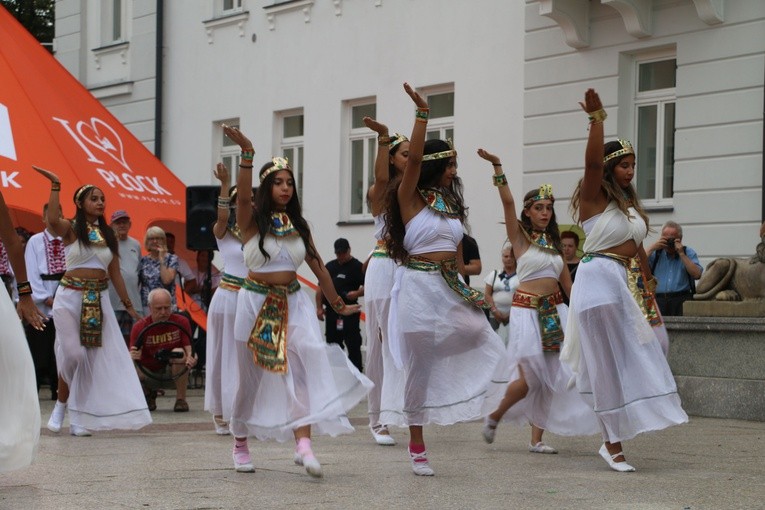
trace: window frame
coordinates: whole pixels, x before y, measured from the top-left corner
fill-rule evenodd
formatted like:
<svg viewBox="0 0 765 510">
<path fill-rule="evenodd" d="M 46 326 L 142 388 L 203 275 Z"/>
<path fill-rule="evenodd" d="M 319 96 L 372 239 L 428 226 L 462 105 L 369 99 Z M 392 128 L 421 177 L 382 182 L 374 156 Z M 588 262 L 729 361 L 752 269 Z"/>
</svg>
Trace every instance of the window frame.
<svg viewBox="0 0 765 510">
<path fill-rule="evenodd" d="M 110 46 L 124 42 L 128 40 L 126 32 L 127 28 L 127 2 L 124 0 L 109 0 L 99 2 L 100 34 L 100 47 Z M 119 30 L 119 34 L 114 33 L 116 26 Z M 115 9 L 115 3 L 119 4 L 118 9 Z M 119 19 L 116 19 L 115 12 L 118 13 Z"/>
<path fill-rule="evenodd" d="M 351 222 L 365 222 L 373 218 L 371 211 L 368 206 L 366 198 L 366 193 L 374 178 L 374 166 L 377 153 L 377 133 L 365 126 L 353 128 L 353 108 L 373 105 L 376 113 L 377 100 L 374 96 L 345 101 L 346 133 L 345 165 L 346 171 L 343 172 L 347 193 L 342 193 L 345 198 L 344 211 L 347 220 Z M 352 195 L 355 191 L 353 175 L 353 144 L 358 141 L 362 141 L 362 166 L 363 170 L 362 181 L 361 212 L 353 212 L 354 201 Z"/>
<path fill-rule="evenodd" d="M 229 169 L 230 186 L 236 185 L 239 167 L 241 160 L 241 149 L 238 144 L 234 143 L 232 140 L 230 144 L 223 143 L 225 142 L 222 124 L 232 127 L 240 127 L 241 118 L 230 118 L 228 119 L 213 122 L 213 154 L 217 155 L 213 166 L 216 166 L 217 162 L 222 162 Z"/>
<path fill-rule="evenodd" d="M 445 84 L 436 86 L 423 88 L 419 93 L 427 100 L 433 96 L 451 93 L 454 97 L 452 108 L 453 112 L 451 116 L 435 117 L 432 110 L 428 122 L 426 134 L 426 140 L 437 138 L 443 140 L 451 139 L 453 142 L 455 130 L 455 116 L 454 111 L 456 104 L 456 97 L 454 84 Z"/>
<path fill-rule="evenodd" d="M 303 188 L 304 174 L 305 148 L 305 116 L 303 108 L 277 112 L 277 140 L 279 140 L 278 147 L 276 152 L 287 158 L 285 151 L 290 150 L 294 151 L 292 157 L 288 159 L 290 166 L 293 170 L 295 190 L 302 207 L 305 208 Z M 286 119 L 298 116 L 302 117 L 302 124 L 303 128 L 301 135 L 287 137 L 284 133 Z"/>
</svg>

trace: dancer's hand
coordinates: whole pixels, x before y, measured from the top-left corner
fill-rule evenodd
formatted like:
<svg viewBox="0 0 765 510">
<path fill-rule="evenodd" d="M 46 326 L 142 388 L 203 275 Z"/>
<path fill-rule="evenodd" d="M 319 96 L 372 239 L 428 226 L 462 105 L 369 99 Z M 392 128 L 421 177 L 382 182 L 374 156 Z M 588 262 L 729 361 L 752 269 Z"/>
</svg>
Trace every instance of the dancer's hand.
<svg viewBox="0 0 765 510">
<path fill-rule="evenodd" d="M 56 174 L 52 172 L 33 165 L 32 164 L 32 168 L 39 173 L 48 179 L 53 183 L 59 183 L 60 185 L 60 179 Z"/>
<path fill-rule="evenodd" d="M 404 88 L 406 92 L 410 97 L 418 108 L 428 108 L 428 104 L 426 100 L 415 90 L 407 83 L 404 83 Z"/>
<path fill-rule="evenodd" d="M 362 310 L 361 309 L 360 305 L 356 304 L 354 305 L 350 305 L 346 304 L 343 308 L 343 309 L 337 312 L 339 315 L 348 316 L 353 315 L 360 312 Z"/>
<path fill-rule="evenodd" d="M 223 163 L 218 163 L 214 171 L 214 176 L 223 184 L 230 184 L 230 177 L 228 169 Z"/>
<path fill-rule="evenodd" d="M 489 152 L 482 148 L 477 149 L 477 153 L 481 158 L 486 160 L 493 164 L 499 164 L 501 159 L 497 156 Z"/>
<path fill-rule="evenodd" d="M 230 127 L 224 124 L 222 124 L 223 129 L 226 136 L 239 145 L 242 150 L 253 150 L 253 146 L 251 141 L 236 127 Z"/>
<path fill-rule="evenodd" d="M 366 115 L 363 119 L 364 124 L 370 129 L 379 134 L 377 135 L 383 136 L 388 135 L 389 132 L 388 127 L 372 118 L 367 116 Z"/>
<path fill-rule="evenodd" d="M 41 331 L 45 329 L 47 320 L 46 316 L 42 314 L 34 303 L 31 295 L 24 295 L 19 297 L 19 301 L 17 307 L 17 312 L 20 318 L 30 324 L 36 330 Z"/>
<path fill-rule="evenodd" d="M 584 102 L 578 102 L 584 111 L 589 114 L 590 113 L 595 112 L 603 108 L 602 103 L 597 92 L 591 88 L 585 92 Z"/>
</svg>

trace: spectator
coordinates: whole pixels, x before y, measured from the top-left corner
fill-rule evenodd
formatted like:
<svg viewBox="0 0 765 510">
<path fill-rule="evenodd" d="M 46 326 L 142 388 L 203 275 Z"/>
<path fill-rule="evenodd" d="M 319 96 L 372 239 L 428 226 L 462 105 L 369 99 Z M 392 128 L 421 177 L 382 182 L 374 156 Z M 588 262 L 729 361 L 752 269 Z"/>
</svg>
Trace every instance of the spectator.
<svg viewBox="0 0 765 510">
<path fill-rule="evenodd" d="M 326 338 L 328 343 L 336 343 L 342 348 L 345 344 L 350 361 L 362 372 L 361 346 L 362 340 L 360 332 L 360 312 L 349 315 L 339 315 L 324 297 L 320 288 L 316 293 L 317 314 L 320 320 L 326 320 Z M 364 277 L 362 269 L 362 263 L 351 255 L 351 248 L 347 239 L 339 238 L 334 242 L 334 248 L 336 259 L 328 262 L 326 266 L 338 294 L 346 304 L 356 304 L 359 297 L 363 295 L 363 285 Z"/>
<path fill-rule="evenodd" d="M 166 289 L 158 288 L 151 291 L 148 296 L 149 315 L 136 322 L 131 331 L 130 344 L 131 357 L 158 378 L 166 377 L 168 371 L 175 376 L 186 368 L 191 369 L 196 363 L 188 334 L 190 327 L 188 320 L 183 316 L 172 312 L 172 297 Z M 159 388 L 159 380 L 147 376 L 139 370 L 138 374 L 141 381 L 149 410 L 153 412 L 156 408 L 157 391 Z M 188 383 L 188 370 L 187 370 L 175 380 L 176 393 L 175 412 L 189 412 L 189 407 L 185 397 Z M 169 351 L 183 353 L 183 358 L 171 358 L 168 364 L 156 358 L 158 351 Z M 143 330 L 155 322 L 171 322 L 177 325 L 163 324 L 150 329 L 143 337 L 143 341 L 140 347 L 136 345 Z"/>
<path fill-rule="evenodd" d="M 470 275 L 479 275 L 482 270 L 482 266 L 480 258 L 479 248 L 476 240 L 468 234 L 463 234 L 462 244 L 463 271 L 462 275 L 466 284 L 470 286 Z"/>
<path fill-rule="evenodd" d="M 48 318 L 46 327 L 42 331 L 26 326 L 27 337 L 35 366 L 38 388 L 47 380 L 50 385 L 52 401 L 58 399 L 58 376 L 54 345 L 56 334 L 56 326 L 53 320 L 52 307 L 58 285 L 66 270 L 65 253 L 63 239 L 53 232 L 47 217 L 48 204 L 44 204 L 42 219 L 45 229 L 29 239 L 24 257 L 28 276 L 32 289 L 32 298 L 39 310 Z M 63 217 L 60 207 L 58 217 Z"/>
<path fill-rule="evenodd" d="M 12 298 L 14 297 L 13 288 L 14 277 L 13 274 L 6 249 L 2 241 L 0 241 L 0 278 L 7 291 L 9 296 Z"/>
<path fill-rule="evenodd" d="M 564 231 L 560 234 L 562 246 L 562 252 L 564 260 L 568 267 L 571 277 L 573 283 L 576 273 L 580 260 L 577 256 L 577 252 L 580 241 L 579 237 L 574 231 Z"/>
<path fill-rule="evenodd" d="M 682 226 L 674 221 L 667 221 L 662 228 L 661 237 L 648 249 L 648 259 L 651 270 L 657 281 L 656 297 L 660 312 L 665 316 L 683 316 L 683 303 L 692 297 L 695 292 L 695 281 L 701 277 L 702 269 L 696 253 L 693 249 L 682 244 L 683 235 Z"/>
<path fill-rule="evenodd" d="M 178 310 L 175 295 L 175 279 L 179 269 L 179 262 L 177 256 L 169 252 L 166 233 L 160 227 L 154 226 L 147 229 L 144 240 L 144 247 L 149 253 L 142 257 L 139 266 L 139 280 L 141 288 L 141 302 L 145 315 L 149 314 L 148 296 L 151 290 L 158 288 L 164 288 L 170 292 L 173 312 Z"/>
<path fill-rule="evenodd" d="M 490 320 L 492 327 L 498 334 L 503 341 L 507 345 L 509 338 L 508 324 L 514 293 L 519 284 L 519 279 L 516 273 L 517 262 L 511 246 L 508 242 L 503 248 L 501 253 L 502 257 L 503 272 L 496 270 L 489 274 L 484 281 L 486 285 L 484 296 L 487 303 L 491 306 L 490 311 L 491 315 Z"/>
<path fill-rule="evenodd" d="M 22 248 L 22 251 L 25 251 L 28 242 L 31 237 L 34 233 L 30 231 L 23 227 L 16 227 L 16 232 L 20 240 Z"/>
<path fill-rule="evenodd" d="M 110 225 L 114 231 L 118 241 L 120 270 L 130 300 L 134 303 L 141 303 L 141 298 L 139 278 L 139 271 L 141 259 L 141 247 L 139 242 L 128 235 L 132 225 L 128 213 L 123 210 L 117 210 L 111 215 Z M 109 296 L 122 334 L 127 346 L 130 340 L 131 332 L 134 321 L 120 300 L 114 286 L 110 283 L 109 290 Z"/>
</svg>

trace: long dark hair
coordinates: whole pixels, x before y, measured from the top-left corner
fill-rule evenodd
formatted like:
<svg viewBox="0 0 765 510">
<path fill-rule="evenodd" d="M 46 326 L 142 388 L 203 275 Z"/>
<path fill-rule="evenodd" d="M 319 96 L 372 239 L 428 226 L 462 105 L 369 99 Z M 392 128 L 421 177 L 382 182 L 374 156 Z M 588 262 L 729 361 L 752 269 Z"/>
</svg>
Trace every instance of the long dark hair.
<svg viewBox="0 0 765 510">
<path fill-rule="evenodd" d="M 603 177 L 601 183 L 601 188 L 607 196 L 608 201 L 615 201 L 619 210 L 629 218 L 630 216 L 628 209 L 631 204 L 634 208 L 648 227 L 649 223 L 649 219 L 640 201 L 637 193 L 632 183 L 626 188 L 622 188 L 615 182 L 614 170 L 622 160 L 630 154 L 626 154 L 611 159 L 604 163 Z M 583 179 L 580 179 L 574 192 L 571 200 L 570 207 L 574 217 L 579 223 L 580 192 Z M 617 140 L 608 142 L 604 146 L 604 158 L 610 154 L 624 148 L 620 141 Z"/>
<path fill-rule="evenodd" d="M 551 217 L 547 227 L 546 232 L 552 237 L 553 245 L 559 253 L 562 253 L 562 245 L 559 228 L 557 222 L 555 211 L 553 206 Z M 530 217 L 526 214 L 523 214 L 536 202 L 531 202 L 529 205 L 524 207 L 521 213 L 521 225 L 530 235 L 533 230 L 533 228 Z M 524 204 L 533 197 L 539 194 L 539 189 L 537 188 L 526 193 L 523 200 Z"/>
<path fill-rule="evenodd" d="M 388 168 L 388 181 L 387 185 L 390 186 L 390 184 L 396 180 L 397 176 L 397 170 L 395 166 L 390 162 L 390 158 L 394 157 L 398 152 L 401 148 L 404 142 L 408 143 L 408 139 L 402 135 L 398 135 L 405 139 L 395 144 L 388 152 L 389 161 Z M 366 201 L 368 209 L 372 209 L 371 199 L 370 196 L 371 186 L 367 189 L 366 197 Z M 387 187 L 385 192 L 387 194 Z"/>
<path fill-rule="evenodd" d="M 262 253 L 268 261 L 270 257 L 264 247 L 264 240 L 271 227 L 271 214 L 276 210 L 272 200 L 272 190 L 277 170 L 267 175 L 256 190 L 253 214 L 260 234 L 258 245 Z M 293 225 L 298 232 L 305 246 L 307 256 L 314 258 L 319 258 L 310 241 L 310 229 L 306 220 L 302 215 L 302 210 L 299 200 L 296 186 L 292 196 L 286 207 L 286 211 Z M 261 176 L 274 165 L 272 160 L 262 166 L 258 174 Z M 294 174 L 290 168 L 286 168 L 292 178 L 294 183 Z"/>
<path fill-rule="evenodd" d="M 460 221 L 467 227 L 467 209 L 464 205 L 462 181 L 459 177 L 455 177 L 448 188 L 440 188 L 439 184 L 448 164 L 450 157 L 423 161 L 421 164 L 419 180 L 417 185 L 418 189 L 431 188 L 436 188 L 443 193 L 445 199 L 452 203 L 457 209 Z M 405 226 L 400 210 L 397 193 L 400 178 L 389 186 L 386 196 L 385 230 L 387 234 L 386 238 L 389 257 L 402 262 L 409 254 L 404 247 Z M 434 139 L 425 141 L 423 154 L 427 155 L 450 150 L 451 146 L 443 140 Z"/>
<path fill-rule="evenodd" d="M 76 206 L 76 211 L 74 220 L 72 226 L 78 242 L 85 246 L 90 246 L 92 243 L 88 236 L 88 223 L 86 214 L 83 205 L 85 201 L 96 189 L 101 189 L 91 185 L 85 185 L 77 190 L 73 196 L 73 200 Z M 108 226 L 105 216 L 101 215 L 97 219 L 97 226 L 105 240 L 108 247 L 114 255 L 118 255 L 118 241 L 112 228 Z"/>
</svg>

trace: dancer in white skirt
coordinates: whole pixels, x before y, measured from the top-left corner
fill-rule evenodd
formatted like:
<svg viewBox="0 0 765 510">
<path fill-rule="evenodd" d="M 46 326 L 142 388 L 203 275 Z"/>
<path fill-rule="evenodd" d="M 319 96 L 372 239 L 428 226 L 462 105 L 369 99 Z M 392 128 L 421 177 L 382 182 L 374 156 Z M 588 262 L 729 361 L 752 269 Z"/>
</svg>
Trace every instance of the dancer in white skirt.
<svg viewBox="0 0 765 510">
<path fill-rule="evenodd" d="M 687 415 L 682 409 L 675 382 L 654 329 L 658 317 L 654 302 L 646 288 L 655 285 L 642 244 L 647 232 L 648 219 L 631 183 L 635 170 L 635 153 L 629 141 L 617 140 L 604 145 L 603 122 L 607 118 L 600 99 L 594 89 L 589 89 L 581 106 L 590 118 L 589 134 L 585 156 L 585 172 L 573 195 L 571 206 L 587 237 L 572 294 L 565 342 L 561 357 L 576 372 L 576 385 L 580 393 L 589 399 L 598 418 L 604 443 L 599 453 L 613 470 L 622 472 L 635 470 L 624 458 L 621 442 L 644 432 L 652 431 L 687 422 Z"/>
<path fill-rule="evenodd" d="M 446 425 L 480 418 L 494 367 L 502 357 L 504 346 L 487 321 L 482 309 L 487 306 L 482 293 L 466 286 L 459 276 L 462 258 L 461 245 L 466 209 L 463 202 L 461 181 L 456 177 L 456 151 L 444 140 L 425 140 L 429 110 L 426 101 L 408 85 L 403 86 L 417 107 L 408 160 L 399 186 L 390 188 L 385 216 L 389 255 L 403 264 L 396 271 L 389 318 L 389 343 L 396 364 L 405 369 L 406 379 L 402 414 L 382 413 L 381 422 L 408 427 L 410 434 L 409 453 L 413 471 L 418 475 L 432 476 L 434 472 L 429 464 L 423 436 L 423 426 L 427 424 Z"/>
<path fill-rule="evenodd" d="M 9 295 L 4 289 L 0 287 L 0 321 L 2 328 L 0 335 L 0 472 L 4 472 L 19 469 L 31 464 L 37 451 L 41 420 L 34 365 L 19 318 Z M 45 326 L 45 317 L 37 308 L 32 299 L 32 289 L 27 277 L 23 249 L 12 223 L 2 192 L 0 192 L 0 237 L 7 250 L 9 261 L 16 277 L 19 300 L 18 309 L 22 316 L 35 330 L 42 331 Z"/>
<path fill-rule="evenodd" d="M 78 436 L 89 436 L 93 430 L 138 429 L 151 423 L 150 413 L 133 363 L 126 347 L 107 293 L 109 278 L 129 314 L 135 319 L 139 318 L 128 296 L 120 271 L 116 236 L 104 218 L 105 194 L 94 185 L 84 185 L 75 192 L 76 215 L 72 222 L 59 217 L 59 202 L 60 180 L 54 173 L 37 168 L 38 172 L 52 181 L 48 212 L 48 220 L 51 230 L 64 239 L 67 270 L 56 293 L 53 308 L 53 316 L 56 326 L 55 352 L 60 378 L 58 398 L 47 427 L 54 432 L 60 431 L 67 409 L 70 416 L 70 434 Z"/>
<path fill-rule="evenodd" d="M 207 315 L 207 329 L 205 395 L 204 408 L 212 414 L 216 433 L 220 435 L 229 435 L 228 421 L 231 415 L 232 403 L 238 381 L 236 352 L 234 340 L 234 326 L 238 294 L 247 271 L 244 261 L 240 231 L 235 222 L 235 211 L 237 190 L 236 186 L 231 187 L 228 168 L 220 162 L 214 172 L 221 185 L 218 201 L 218 214 L 213 230 L 220 253 L 223 259 L 224 272 L 221 282 L 210 303 Z"/>
<path fill-rule="evenodd" d="M 346 413 L 363 398 L 372 386 L 371 382 L 356 369 L 338 345 L 327 345 L 320 330 L 312 300 L 301 290 L 296 278 L 297 267 L 305 260 L 316 276 L 322 291 L 337 312 L 342 315 L 358 313 L 359 305 L 346 305 L 334 289 L 331 278 L 315 248 L 308 225 L 302 214 L 292 171 L 284 158 L 274 158 L 262 167 L 259 173 L 260 183 L 253 202 L 245 191 L 252 188 L 252 144 L 238 129 L 224 126 L 224 133 L 242 148 L 242 157 L 237 180 L 238 194 L 236 215 L 244 243 L 244 259 L 249 271 L 240 291 L 235 322 L 235 335 L 239 367 L 239 381 L 233 404 L 230 427 L 235 439 L 233 454 L 235 470 L 254 472 L 247 443 L 247 436 L 284 441 L 294 437 L 296 444 L 294 462 L 303 466 L 311 476 L 322 477 L 322 469 L 311 449 L 311 431 L 332 436 L 353 431 Z"/>
<path fill-rule="evenodd" d="M 483 437 L 489 444 L 494 441 L 497 424 L 500 420 L 531 424 L 531 441 L 528 448 L 532 453 L 558 453 L 555 449 L 541 441 L 544 430 L 550 430 L 559 435 L 587 435 L 597 433 L 598 429 L 594 413 L 576 390 L 567 386 L 572 374 L 568 368 L 560 363 L 559 352 L 563 340 L 567 309 L 558 285 L 568 294 L 571 288 L 571 279 L 562 257 L 560 236 L 554 209 L 554 198 L 551 185 L 544 185 L 525 194 L 520 221 L 516 218 L 515 203 L 498 157 L 482 149 L 478 149 L 479 156 L 490 162 L 494 170 L 493 183 L 497 186 L 504 211 L 506 232 L 517 260 L 517 270 L 520 283 L 514 294 L 510 317 L 510 337 L 507 348 L 506 365 L 496 373 L 501 374 L 503 369 L 510 369 L 509 383 L 500 405 L 486 417 L 483 429 Z"/>
<path fill-rule="evenodd" d="M 386 126 L 366 116 L 363 121 L 371 129 L 378 133 L 378 150 L 375 166 L 375 182 L 370 186 L 367 196 L 375 224 L 375 234 L 376 244 L 366 268 L 364 286 L 366 317 L 365 325 L 367 342 L 365 372 L 375 385 L 368 395 L 369 426 L 374 439 L 379 445 L 394 445 L 395 441 L 386 424 L 380 421 L 381 405 L 388 409 L 401 409 L 403 400 L 403 371 L 396 368 L 389 348 L 388 335 L 388 317 L 395 270 L 398 264 L 388 256 L 384 236 L 384 202 L 388 184 L 402 174 L 408 157 L 409 142 L 406 136 L 396 133 L 391 137 Z"/>
</svg>

